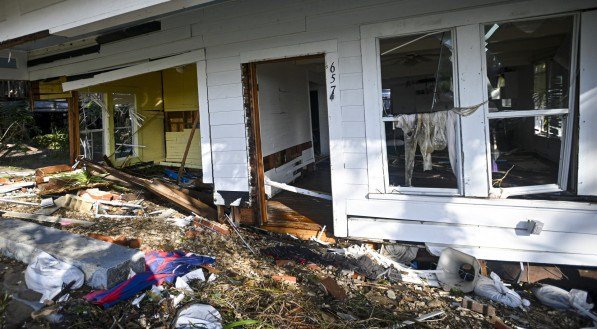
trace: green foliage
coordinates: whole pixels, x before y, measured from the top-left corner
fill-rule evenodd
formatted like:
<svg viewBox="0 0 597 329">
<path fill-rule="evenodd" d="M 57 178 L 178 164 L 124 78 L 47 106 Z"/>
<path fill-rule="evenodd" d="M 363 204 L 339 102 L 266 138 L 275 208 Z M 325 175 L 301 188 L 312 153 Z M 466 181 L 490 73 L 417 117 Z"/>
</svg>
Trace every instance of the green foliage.
<svg viewBox="0 0 597 329">
<path fill-rule="evenodd" d="M 35 126 L 35 122 L 32 111 L 29 108 L 29 103 L 26 101 L 9 101 L 7 102 L 0 102 L 0 144 L 16 144 L 26 143 L 30 141 L 32 136 L 36 135 L 39 129 Z"/>
<path fill-rule="evenodd" d="M 33 137 L 33 144 L 35 147 L 48 149 L 53 150 L 65 150 L 69 148 L 68 134 L 65 130 L 61 130 L 56 129 L 51 134 L 40 135 Z"/>
<path fill-rule="evenodd" d="M 0 328 L 3 328 L 5 324 L 5 313 L 11 298 L 9 294 L 5 293 L 3 293 L 0 297 Z"/>
</svg>

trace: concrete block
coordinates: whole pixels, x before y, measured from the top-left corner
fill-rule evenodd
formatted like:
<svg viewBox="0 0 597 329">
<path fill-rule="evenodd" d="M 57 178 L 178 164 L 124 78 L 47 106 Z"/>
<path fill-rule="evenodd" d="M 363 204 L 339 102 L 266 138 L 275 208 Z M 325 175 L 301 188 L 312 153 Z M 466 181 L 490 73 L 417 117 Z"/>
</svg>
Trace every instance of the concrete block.
<svg viewBox="0 0 597 329">
<path fill-rule="evenodd" d="M 107 289 L 127 279 L 130 269 L 136 272 L 143 272 L 145 268 L 144 254 L 140 251 L 101 241 L 87 237 L 36 224 L 14 219 L 0 220 L 0 253 L 28 264 L 38 252 L 44 251 L 58 259 L 78 267 L 85 273 L 85 283 L 89 286 L 96 289 Z"/>
</svg>

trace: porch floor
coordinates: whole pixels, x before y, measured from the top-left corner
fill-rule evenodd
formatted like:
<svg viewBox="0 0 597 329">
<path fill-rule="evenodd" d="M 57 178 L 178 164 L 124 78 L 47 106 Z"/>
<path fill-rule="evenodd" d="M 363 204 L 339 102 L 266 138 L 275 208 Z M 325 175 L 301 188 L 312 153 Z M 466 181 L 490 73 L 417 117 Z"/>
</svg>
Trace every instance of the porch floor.
<svg viewBox="0 0 597 329">
<path fill-rule="evenodd" d="M 330 239 L 333 234 L 333 222 L 332 203 L 331 201 L 294 193 L 287 191 L 282 191 L 267 201 L 267 207 L 268 219 L 263 228 L 272 231 L 280 233 L 289 233 L 303 239 L 307 239 L 314 236 L 326 225 L 326 233 L 322 238 Z M 317 163 L 315 171 L 309 171 L 303 172 L 302 177 L 289 184 L 294 186 L 307 189 L 331 194 L 331 177 L 329 159 L 324 159 Z"/>
</svg>

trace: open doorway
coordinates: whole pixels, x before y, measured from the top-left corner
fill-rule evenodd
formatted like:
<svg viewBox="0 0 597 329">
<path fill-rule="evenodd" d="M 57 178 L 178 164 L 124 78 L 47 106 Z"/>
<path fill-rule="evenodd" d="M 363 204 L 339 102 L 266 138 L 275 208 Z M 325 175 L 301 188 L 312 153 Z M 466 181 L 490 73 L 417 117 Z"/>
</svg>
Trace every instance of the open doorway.
<svg viewBox="0 0 597 329">
<path fill-rule="evenodd" d="M 251 90 L 247 95 L 253 99 L 249 102 L 252 108 L 249 114 L 255 139 L 250 141 L 251 156 L 257 167 L 254 194 L 259 204 L 258 216 L 264 228 L 281 233 L 289 233 L 302 238 L 311 238 L 324 229 L 329 235 L 332 231 L 331 173 L 329 158 L 329 135 L 325 80 L 325 57 L 321 55 L 247 64 L 245 71 L 250 77 L 245 80 L 245 88 Z"/>
</svg>

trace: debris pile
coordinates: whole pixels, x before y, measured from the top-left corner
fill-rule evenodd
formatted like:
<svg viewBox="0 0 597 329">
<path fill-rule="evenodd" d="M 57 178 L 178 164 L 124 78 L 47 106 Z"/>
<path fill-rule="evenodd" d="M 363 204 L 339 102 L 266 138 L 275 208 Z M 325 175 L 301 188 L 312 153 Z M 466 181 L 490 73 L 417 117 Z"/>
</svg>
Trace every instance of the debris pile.
<svg viewBox="0 0 597 329">
<path fill-rule="evenodd" d="M 46 325 L 74 328 L 104 327 L 109 328 L 191 327 L 223 328 L 401 328 L 422 326 L 432 328 L 516 328 L 575 328 L 592 326 L 594 314 L 586 293 L 578 290 L 566 291 L 550 286 L 507 284 L 472 256 L 447 248 L 427 266 L 417 261 L 421 247 L 396 244 L 371 245 L 342 240 L 330 245 L 316 241 L 302 241 L 250 227 L 239 227 L 228 218 L 228 223 L 213 222 L 207 215 L 215 213 L 213 208 L 167 181 L 132 174 L 82 159 L 77 167 L 45 168 L 24 174 L 6 174 L 0 182 L 0 207 L 3 217 L 32 221 L 107 242 L 141 250 L 145 258 L 145 271 L 130 272 L 129 278 L 105 290 L 96 290 L 84 285 L 76 275 L 51 275 L 68 279 L 55 282 L 40 280 L 48 269 L 78 273 L 62 260 L 40 257 L 27 266 L 0 255 L 0 327 L 6 320 L 11 326 Z"/>
</svg>

